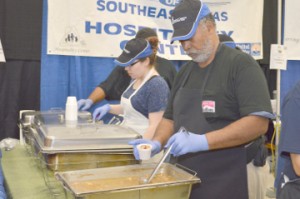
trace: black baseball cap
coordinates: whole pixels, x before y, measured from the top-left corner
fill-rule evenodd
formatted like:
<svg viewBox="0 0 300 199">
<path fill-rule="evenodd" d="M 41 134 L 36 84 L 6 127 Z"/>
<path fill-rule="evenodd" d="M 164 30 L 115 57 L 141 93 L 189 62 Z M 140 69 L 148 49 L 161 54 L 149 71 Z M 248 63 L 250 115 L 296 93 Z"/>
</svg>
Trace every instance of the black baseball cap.
<svg viewBox="0 0 300 199">
<path fill-rule="evenodd" d="M 135 38 L 130 40 L 126 43 L 121 55 L 113 61 L 118 65 L 123 66 L 128 66 L 135 62 L 138 59 L 147 57 L 153 54 L 153 51 L 151 46 L 147 40 L 139 38 Z"/>
<path fill-rule="evenodd" d="M 206 16 L 211 13 L 207 5 L 205 4 L 200 0 L 182 0 L 175 8 L 171 13 L 171 20 L 173 27 L 173 31 L 174 29 L 173 35 L 171 39 L 171 43 L 172 43 L 177 40 L 185 40 L 189 39 L 194 35 L 200 21 L 202 19 Z"/>
</svg>

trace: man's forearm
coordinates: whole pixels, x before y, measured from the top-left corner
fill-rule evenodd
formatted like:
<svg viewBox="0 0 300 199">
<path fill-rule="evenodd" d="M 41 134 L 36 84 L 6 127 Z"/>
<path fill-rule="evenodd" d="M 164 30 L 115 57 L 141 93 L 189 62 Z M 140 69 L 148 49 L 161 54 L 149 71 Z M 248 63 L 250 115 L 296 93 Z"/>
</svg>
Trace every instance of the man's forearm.
<svg viewBox="0 0 300 199">
<path fill-rule="evenodd" d="M 268 126 L 268 119 L 263 117 L 257 116 L 247 116 L 240 119 L 221 129 L 215 131 L 209 132 L 205 135 L 208 141 L 209 147 L 210 150 L 214 149 L 218 149 L 232 147 L 241 145 L 249 142 L 266 133 Z"/>
<path fill-rule="evenodd" d="M 101 101 L 104 99 L 105 99 L 106 96 L 104 90 L 100 87 L 96 87 L 93 92 L 92 92 L 88 98 L 92 100 L 94 104 L 95 103 Z"/>
<path fill-rule="evenodd" d="M 164 146 L 169 138 L 174 132 L 174 122 L 171 120 L 164 118 L 162 118 L 162 119 L 158 125 L 153 138 L 152 140 L 156 140 L 158 141 Z"/>
</svg>

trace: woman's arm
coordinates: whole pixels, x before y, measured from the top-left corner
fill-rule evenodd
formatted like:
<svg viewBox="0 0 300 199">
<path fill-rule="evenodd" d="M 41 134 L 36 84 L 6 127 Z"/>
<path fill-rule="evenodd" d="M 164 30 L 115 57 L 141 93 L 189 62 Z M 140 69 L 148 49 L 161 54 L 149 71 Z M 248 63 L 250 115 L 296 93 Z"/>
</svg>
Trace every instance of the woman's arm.
<svg viewBox="0 0 300 199">
<path fill-rule="evenodd" d="M 149 125 L 145 133 L 144 134 L 143 138 L 148 139 L 152 139 L 156 129 L 158 125 L 162 118 L 164 111 L 161 111 L 157 112 L 149 113 L 148 117 L 149 119 Z"/>
<path fill-rule="evenodd" d="M 119 104 L 115 104 L 117 105 L 110 105 L 110 109 L 111 108 L 109 112 L 110 113 L 117 115 L 123 114 L 123 109 L 121 105 Z"/>
</svg>

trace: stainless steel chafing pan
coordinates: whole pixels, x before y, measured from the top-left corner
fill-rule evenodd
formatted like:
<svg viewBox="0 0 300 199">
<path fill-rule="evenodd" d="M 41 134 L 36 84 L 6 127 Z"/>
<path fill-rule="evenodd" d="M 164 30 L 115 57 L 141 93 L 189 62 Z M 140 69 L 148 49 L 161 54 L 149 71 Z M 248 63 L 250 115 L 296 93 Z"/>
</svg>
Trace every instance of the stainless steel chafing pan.
<svg viewBox="0 0 300 199">
<path fill-rule="evenodd" d="M 82 170 L 78 171 L 58 172 L 56 174 L 57 179 L 62 183 L 67 191 L 68 198 L 77 198 L 92 199 L 96 198 L 107 199 L 115 199 L 119 198 L 126 199 L 164 199 L 168 198 L 185 199 L 189 198 L 192 185 L 201 182 L 199 178 L 195 176 L 197 173 L 191 174 L 183 169 L 167 163 L 164 163 L 151 183 L 147 184 L 140 182 L 140 179 L 149 175 L 154 168 L 156 164 L 129 165 L 125 166 L 105 168 Z"/>
<path fill-rule="evenodd" d="M 125 165 L 138 163 L 133 156 L 132 146 L 128 145 L 129 141 L 134 139 L 141 138 L 141 135 L 129 128 L 118 125 L 105 125 L 92 123 L 90 112 L 79 112 L 78 117 L 78 121 L 74 123 L 67 123 L 64 119 L 64 111 L 59 111 L 51 111 L 30 113 L 30 125 L 26 126 L 27 131 L 26 135 L 28 143 L 34 151 L 33 153 L 40 159 L 42 163 L 52 170 L 57 171 L 90 168 Z M 34 121 L 32 121 L 32 115 L 34 115 Z"/>
</svg>

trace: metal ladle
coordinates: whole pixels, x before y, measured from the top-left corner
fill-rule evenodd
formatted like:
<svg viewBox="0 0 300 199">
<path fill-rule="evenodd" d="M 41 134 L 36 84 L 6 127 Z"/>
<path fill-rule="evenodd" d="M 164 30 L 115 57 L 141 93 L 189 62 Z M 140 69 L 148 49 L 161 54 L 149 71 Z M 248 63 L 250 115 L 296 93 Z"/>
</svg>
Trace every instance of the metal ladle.
<svg viewBox="0 0 300 199">
<path fill-rule="evenodd" d="M 144 178 L 143 180 L 142 178 L 142 183 L 145 184 L 150 183 L 153 178 L 156 174 L 162 164 L 165 160 L 169 154 L 171 150 L 173 145 L 171 145 L 166 151 L 164 155 L 156 166 L 154 170 L 152 172 L 148 179 Z"/>
</svg>

